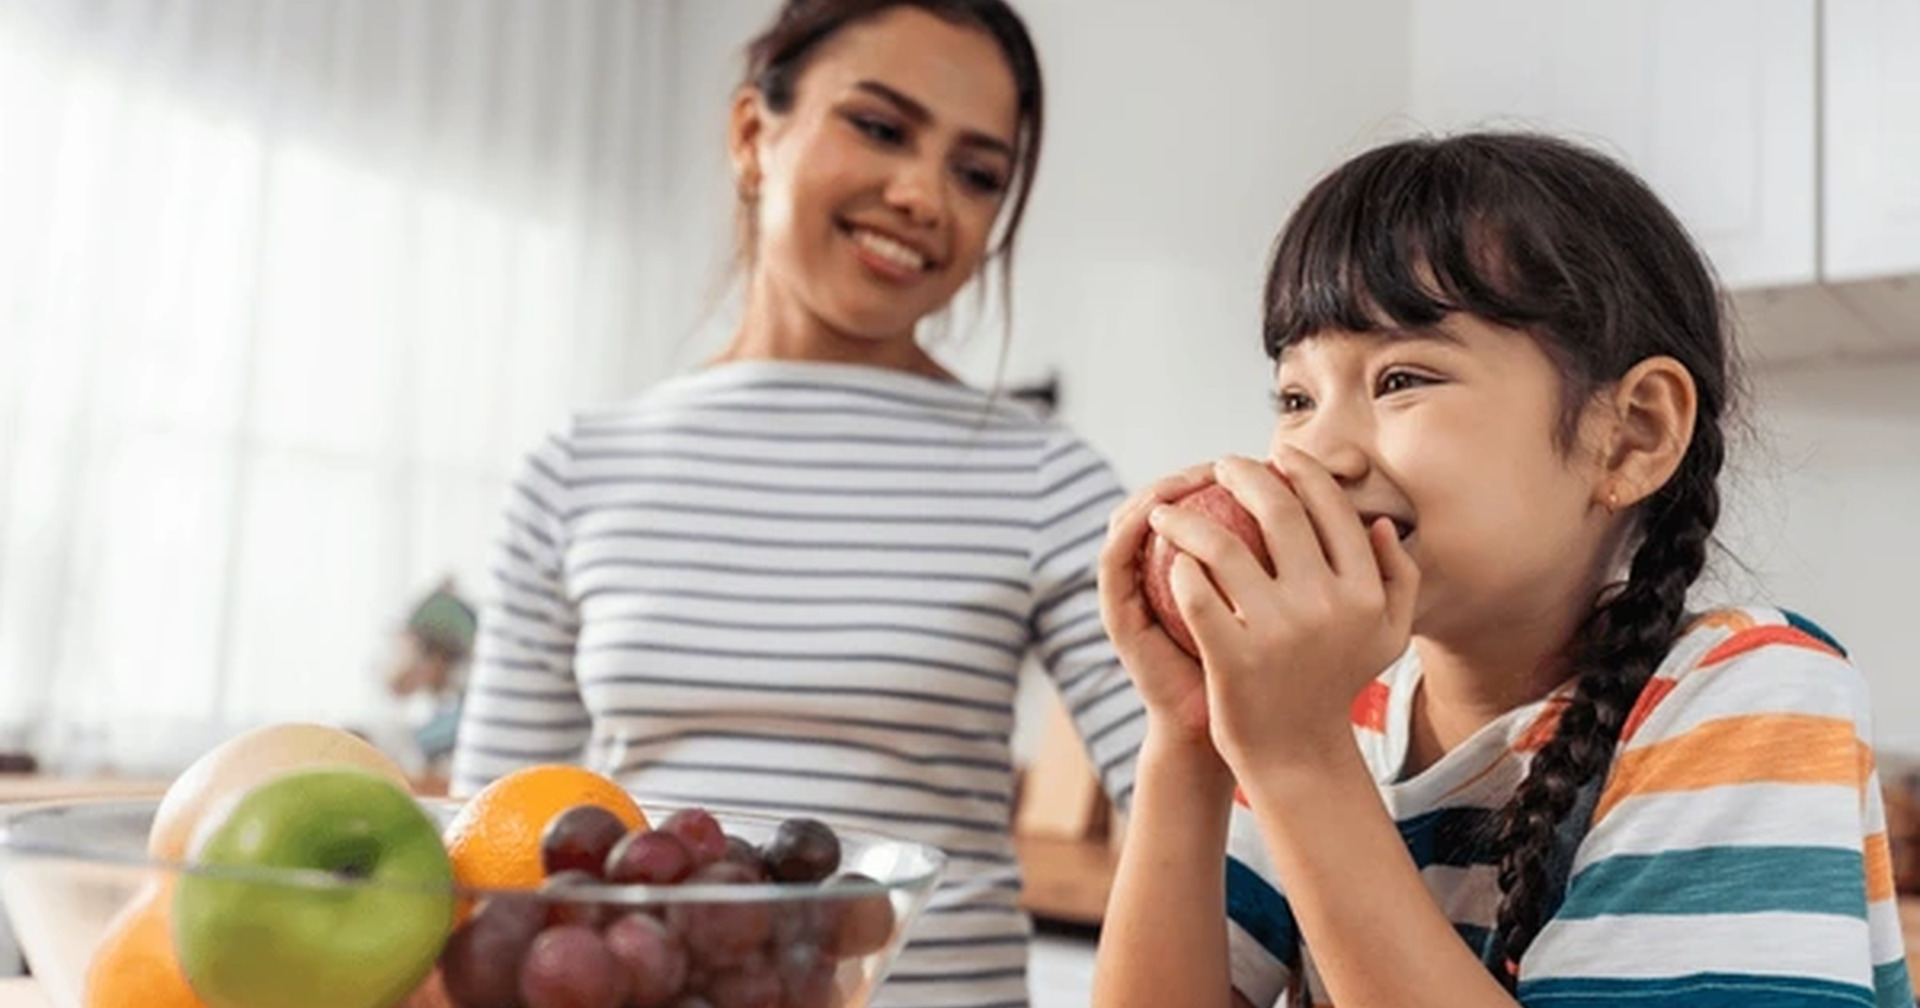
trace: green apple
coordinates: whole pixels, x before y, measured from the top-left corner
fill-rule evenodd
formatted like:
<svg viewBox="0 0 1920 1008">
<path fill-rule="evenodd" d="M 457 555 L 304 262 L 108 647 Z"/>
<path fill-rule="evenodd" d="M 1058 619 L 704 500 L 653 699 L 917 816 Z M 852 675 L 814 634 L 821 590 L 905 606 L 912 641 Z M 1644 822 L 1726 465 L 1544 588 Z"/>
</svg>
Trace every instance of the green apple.
<svg viewBox="0 0 1920 1008">
<path fill-rule="evenodd" d="M 452 868 L 437 827 L 408 793 L 381 775 L 359 769 L 338 767 L 287 772 L 242 793 L 222 814 L 210 815 L 192 841 L 190 869 L 178 879 L 172 936 L 180 964 L 194 989 L 211 1008 L 388 1008 L 404 999 L 431 971 L 452 925 L 455 904 Z"/>
</svg>

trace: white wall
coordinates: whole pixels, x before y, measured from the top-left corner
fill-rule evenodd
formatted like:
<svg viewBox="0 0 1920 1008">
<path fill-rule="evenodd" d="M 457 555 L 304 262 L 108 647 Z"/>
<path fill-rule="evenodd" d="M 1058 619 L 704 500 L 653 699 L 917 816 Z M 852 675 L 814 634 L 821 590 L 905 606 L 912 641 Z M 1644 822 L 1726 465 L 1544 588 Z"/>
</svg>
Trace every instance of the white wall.
<svg viewBox="0 0 1920 1008">
<path fill-rule="evenodd" d="M 1920 676 L 1913 675 L 1920 639 L 1913 571 L 1920 558 L 1920 396 L 1920 361 L 1810 367 L 1755 375 L 1751 415 L 1761 444 L 1740 454 L 1735 492 L 1724 527 L 1729 549 L 1752 573 L 1724 564 L 1718 595 L 1784 606 L 1804 614 L 1837 636 L 1864 670 L 1874 695 L 1876 740 L 1883 749 L 1920 755 Z"/>
</svg>

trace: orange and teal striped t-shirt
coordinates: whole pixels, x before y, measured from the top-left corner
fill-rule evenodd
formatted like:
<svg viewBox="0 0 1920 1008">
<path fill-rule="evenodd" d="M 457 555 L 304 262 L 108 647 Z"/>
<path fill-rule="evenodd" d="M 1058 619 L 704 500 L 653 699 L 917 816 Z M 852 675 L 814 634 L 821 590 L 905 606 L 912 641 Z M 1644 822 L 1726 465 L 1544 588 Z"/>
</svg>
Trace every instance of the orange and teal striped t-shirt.
<svg viewBox="0 0 1920 1008">
<path fill-rule="evenodd" d="M 1795 614 L 1764 608 L 1721 610 L 1697 620 L 1671 650 L 1633 709 L 1605 780 L 1591 793 L 1589 829 L 1570 849 L 1569 879 L 1561 904 L 1518 966 L 1518 1000 L 1540 1008 L 1704 1008 L 1717 1005 L 1911 1007 L 1915 1001 L 1904 959 L 1883 807 L 1873 763 L 1865 681 L 1830 636 Z M 1356 738 L 1430 892 L 1467 943 L 1486 960 L 1499 894 L 1491 845 L 1491 818 L 1514 791 L 1533 752 L 1550 736 L 1563 694 L 1508 713 L 1415 777 L 1401 779 L 1419 662 L 1411 653 L 1364 691 L 1354 708 Z M 1249 809 L 1235 807 L 1226 869 L 1234 987 L 1255 1004 L 1327 1004 L 1329 997 L 1303 944 Z"/>
</svg>

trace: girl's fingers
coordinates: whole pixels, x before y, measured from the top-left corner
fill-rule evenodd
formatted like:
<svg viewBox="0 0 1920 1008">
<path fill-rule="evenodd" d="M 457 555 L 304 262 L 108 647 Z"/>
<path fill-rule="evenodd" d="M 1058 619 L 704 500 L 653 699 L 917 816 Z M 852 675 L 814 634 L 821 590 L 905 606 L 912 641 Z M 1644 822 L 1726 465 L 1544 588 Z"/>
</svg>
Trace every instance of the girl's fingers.
<svg viewBox="0 0 1920 1008">
<path fill-rule="evenodd" d="M 1176 556 L 1169 573 L 1169 585 L 1177 608 L 1190 629 L 1201 652 L 1201 661 L 1207 661 L 1207 640 L 1221 640 L 1221 634 L 1230 632 L 1240 624 L 1230 601 L 1222 595 L 1214 580 L 1193 556 L 1182 553 Z"/>
<path fill-rule="evenodd" d="M 1387 615 L 1390 626 L 1398 633 L 1410 632 L 1412 626 L 1420 582 L 1419 568 L 1399 538 L 1397 529 L 1389 518 L 1377 518 L 1368 530 L 1369 543 L 1380 573 L 1386 596 Z"/>
<path fill-rule="evenodd" d="M 1325 468 L 1308 455 L 1290 447 L 1282 447 L 1276 461 L 1300 501 L 1313 528 L 1323 555 L 1338 576 L 1378 579 L 1381 575 L 1366 527 L 1345 491 Z"/>
<path fill-rule="evenodd" d="M 1146 610 L 1140 582 L 1142 551 L 1149 531 L 1148 516 L 1153 509 L 1204 486 L 1212 480 L 1212 463 L 1203 463 L 1187 468 L 1158 480 L 1139 491 L 1118 506 L 1110 516 L 1108 536 L 1097 562 L 1102 618 L 1111 633 L 1152 621 Z"/>
<path fill-rule="evenodd" d="M 1327 569 L 1328 565 L 1302 501 L 1284 479 L 1266 466 L 1248 459 L 1229 457 L 1217 464 L 1217 475 L 1221 483 L 1255 519 L 1271 559 L 1275 578 L 1282 580 L 1303 578 Z"/>
</svg>

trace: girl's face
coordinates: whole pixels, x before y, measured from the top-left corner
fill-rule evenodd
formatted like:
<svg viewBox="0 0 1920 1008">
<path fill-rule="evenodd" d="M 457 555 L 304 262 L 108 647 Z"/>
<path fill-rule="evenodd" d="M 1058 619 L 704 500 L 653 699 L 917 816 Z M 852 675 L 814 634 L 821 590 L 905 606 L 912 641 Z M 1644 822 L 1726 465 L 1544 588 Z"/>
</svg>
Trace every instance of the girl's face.
<svg viewBox="0 0 1920 1008">
<path fill-rule="evenodd" d="M 796 84 L 794 105 L 787 114 L 774 114 L 753 94 L 736 105 L 733 146 L 736 165 L 756 187 L 754 267 L 775 290 L 840 335 L 876 340 L 907 336 L 922 318 L 942 308 L 979 267 L 1015 169 L 1017 89 L 1009 64 L 991 36 L 909 7 L 897 7 L 838 32 L 812 53 Z"/>
<path fill-rule="evenodd" d="M 1594 504 L 1606 462 L 1587 434 L 1594 409 L 1584 410 L 1570 449 L 1555 440 L 1562 421 L 1561 377 L 1533 337 L 1457 312 L 1433 330 L 1359 334 L 1323 333 L 1286 349 L 1277 365 L 1275 448 L 1291 446 L 1315 458 L 1342 483 L 1362 518 L 1393 517 L 1423 574 L 1414 630 L 1429 637 L 1463 627 L 1482 630 L 1489 620 L 1553 619 L 1599 586 L 1610 546 L 1611 515 Z"/>
</svg>

